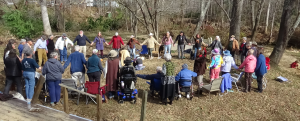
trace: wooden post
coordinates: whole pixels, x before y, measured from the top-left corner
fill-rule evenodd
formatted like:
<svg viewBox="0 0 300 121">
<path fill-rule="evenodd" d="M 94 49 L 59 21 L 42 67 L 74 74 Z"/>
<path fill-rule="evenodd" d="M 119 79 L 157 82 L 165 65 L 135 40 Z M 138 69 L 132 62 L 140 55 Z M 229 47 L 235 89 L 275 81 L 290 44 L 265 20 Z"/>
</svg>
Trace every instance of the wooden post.
<svg viewBox="0 0 300 121">
<path fill-rule="evenodd" d="M 101 119 L 101 110 L 102 102 L 102 98 L 100 94 L 98 94 L 96 95 L 97 99 L 97 121 L 100 121 Z"/>
<path fill-rule="evenodd" d="M 66 88 L 64 87 L 62 87 L 63 92 L 64 104 L 63 103 L 64 107 L 64 112 L 68 114 L 69 114 L 69 110 L 68 101 L 68 93 Z"/>
<path fill-rule="evenodd" d="M 37 83 L 37 85 L 35 89 L 34 95 L 33 96 L 31 104 L 32 102 L 32 104 L 36 104 L 38 102 L 40 93 L 42 89 L 43 85 L 45 82 L 45 78 L 41 75 Z"/>
<path fill-rule="evenodd" d="M 141 110 L 141 114 L 140 121 L 144 121 L 145 119 L 146 112 L 146 108 L 147 98 L 148 92 L 144 90 L 143 92 L 142 105 Z"/>
</svg>

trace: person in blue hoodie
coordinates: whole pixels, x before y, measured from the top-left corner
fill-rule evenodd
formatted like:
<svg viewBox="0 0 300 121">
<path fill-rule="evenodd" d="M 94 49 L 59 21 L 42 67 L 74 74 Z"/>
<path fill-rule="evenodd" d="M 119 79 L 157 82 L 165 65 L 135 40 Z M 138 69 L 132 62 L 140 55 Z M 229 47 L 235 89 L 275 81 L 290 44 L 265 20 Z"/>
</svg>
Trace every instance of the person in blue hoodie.
<svg viewBox="0 0 300 121">
<path fill-rule="evenodd" d="M 262 81 L 264 74 L 268 73 L 267 72 L 266 60 L 264 55 L 263 54 L 264 50 L 263 48 L 259 48 L 258 53 L 259 54 L 257 60 L 256 68 L 255 69 L 255 73 L 257 77 L 258 88 L 258 92 L 261 93 L 262 93 L 263 89 L 262 88 Z"/>
<path fill-rule="evenodd" d="M 59 83 L 61 83 L 62 75 L 64 72 L 64 68 L 58 60 L 57 61 L 58 53 L 56 52 L 52 52 L 50 55 L 50 59 L 46 62 L 42 70 L 42 74 L 45 75 L 46 75 L 46 83 L 48 87 L 50 96 L 50 105 L 53 106 L 59 102 L 61 94 L 61 86 L 60 88 Z"/>
<path fill-rule="evenodd" d="M 197 77 L 197 73 L 194 72 L 188 69 L 188 65 L 187 64 L 183 64 L 182 66 L 182 70 L 176 75 L 175 80 L 178 81 L 179 81 L 179 86 L 182 87 L 190 87 L 192 84 L 192 77 Z M 189 98 L 189 94 L 187 94 L 187 98 Z M 179 97 L 181 97 L 180 95 Z"/>
<path fill-rule="evenodd" d="M 71 65 L 70 70 L 72 77 L 72 79 L 74 79 L 77 86 L 78 87 L 83 87 L 83 86 L 85 82 L 85 69 L 84 65 L 86 65 L 86 61 L 84 55 L 84 54 L 79 52 L 80 50 L 80 46 L 78 45 L 76 45 L 74 49 L 75 49 L 75 52 L 71 54 L 70 55 L 68 59 L 64 65 L 64 69 L 66 69 L 71 62 Z"/>
<path fill-rule="evenodd" d="M 163 76 L 162 69 L 163 68 L 158 66 L 156 69 L 157 74 L 156 72 L 156 74 L 146 75 L 137 74 L 136 76 L 143 79 L 148 80 L 150 80 L 150 90 L 152 95 L 154 95 L 154 90 L 160 90 L 161 86 L 161 82 L 156 82 L 159 81 L 160 81 Z"/>
</svg>

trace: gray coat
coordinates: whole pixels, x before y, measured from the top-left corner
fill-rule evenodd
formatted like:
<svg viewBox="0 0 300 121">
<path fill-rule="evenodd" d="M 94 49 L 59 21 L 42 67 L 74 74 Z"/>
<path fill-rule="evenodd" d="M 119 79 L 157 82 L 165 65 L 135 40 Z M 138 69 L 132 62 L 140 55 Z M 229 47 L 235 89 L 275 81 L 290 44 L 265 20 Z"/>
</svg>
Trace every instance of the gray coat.
<svg viewBox="0 0 300 121">
<path fill-rule="evenodd" d="M 64 68 L 59 61 L 53 58 L 49 59 L 48 60 L 45 64 L 42 70 L 42 74 L 45 75 L 46 73 L 46 80 L 49 81 L 58 81 L 62 79 L 62 75 L 64 72 Z"/>
</svg>

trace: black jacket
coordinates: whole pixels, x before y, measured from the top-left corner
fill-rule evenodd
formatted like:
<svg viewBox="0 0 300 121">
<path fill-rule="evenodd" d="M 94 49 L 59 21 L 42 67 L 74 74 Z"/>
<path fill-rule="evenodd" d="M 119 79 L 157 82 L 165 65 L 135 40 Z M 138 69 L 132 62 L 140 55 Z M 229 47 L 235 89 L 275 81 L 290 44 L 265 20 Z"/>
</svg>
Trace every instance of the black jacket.
<svg viewBox="0 0 300 121">
<path fill-rule="evenodd" d="M 72 42 L 75 44 L 77 40 L 77 45 L 82 46 L 86 46 L 86 42 L 87 40 L 90 44 L 91 42 L 84 34 L 82 37 L 79 35 L 77 36 L 76 36 L 75 40 Z"/>
<path fill-rule="evenodd" d="M 184 34 L 181 39 L 181 36 L 182 35 L 178 35 L 176 38 L 174 43 L 176 43 L 178 40 L 178 45 L 183 45 L 184 43 L 185 40 L 188 44 L 189 43 L 185 35 Z"/>
<path fill-rule="evenodd" d="M 4 62 L 5 66 L 5 70 L 6 76 L 22 76 L 22 68 L 20 60 L 16 57 L 12 57 L 11 59 L 11 57 L 7 57 Z"/>
<path fill-rule="evenodd" d="M 245 45 L 242 47 L 241 47 L 243 43 L 241 43 L 240 48 L 240 53 L 245 56 L 246 56 L 248 49 L 246 47 L 246 42 Z"/>
</svg>

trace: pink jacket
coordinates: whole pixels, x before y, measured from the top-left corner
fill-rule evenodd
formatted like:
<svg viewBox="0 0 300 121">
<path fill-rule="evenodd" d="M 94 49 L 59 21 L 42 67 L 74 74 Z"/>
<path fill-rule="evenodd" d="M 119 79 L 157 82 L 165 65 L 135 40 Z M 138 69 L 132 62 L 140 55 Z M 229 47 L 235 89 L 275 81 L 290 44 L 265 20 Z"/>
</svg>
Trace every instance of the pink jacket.
<svg viewBox="0 0 300 121">
<path fill-rule="evenodd" d="M 239 69 L 243 68 L 244 66 L 245 68 L 245 72 L 252 73 L 253 73 L 256 67 L 256 64 L 257 60 L 255 56 L 251 55 L 247 56 L 244 62 L 240 65 Z"/>
<path fill-rule="evenodd" d="M 169 39 L 169 41 L 165 35 L 162 40 L 162 44 L 167 45 L 169 45 L 173 43 L 172 37 L 170 35 Z"/>
</svg>

